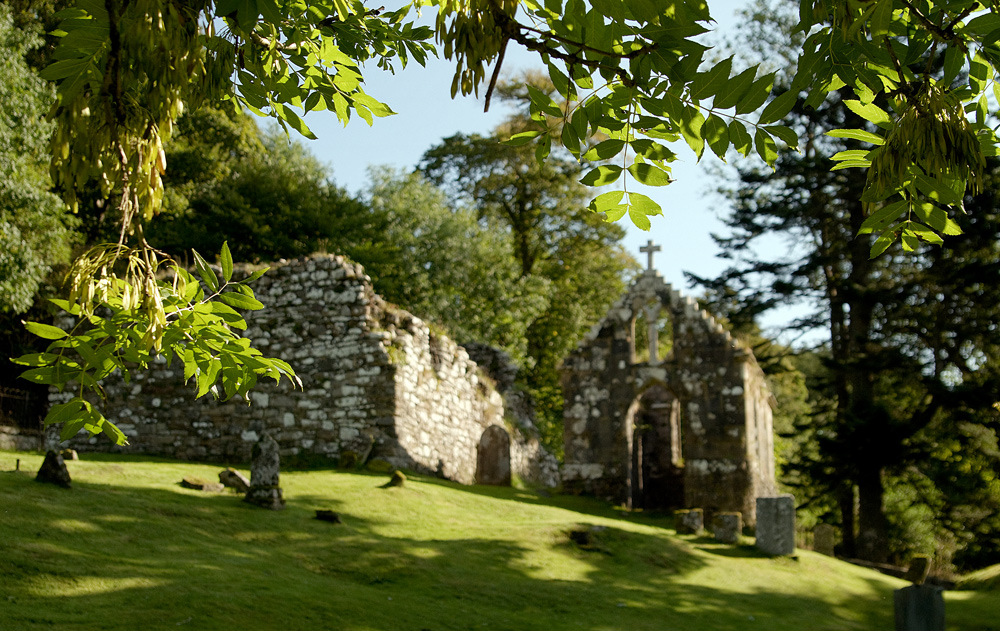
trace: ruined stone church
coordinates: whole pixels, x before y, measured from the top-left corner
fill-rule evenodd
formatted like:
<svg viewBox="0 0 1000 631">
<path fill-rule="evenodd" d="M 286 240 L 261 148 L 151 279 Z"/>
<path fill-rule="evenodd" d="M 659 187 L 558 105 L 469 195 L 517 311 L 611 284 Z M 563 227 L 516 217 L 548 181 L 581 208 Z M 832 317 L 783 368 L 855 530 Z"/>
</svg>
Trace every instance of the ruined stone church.
<svg viewBox="0 0 1000 631">
<path fill-rule="evenodd" d="M 259 383 L 249 401 L 217 402 L 206 396 L 194 402 L 178 365 L 157 364 L 128 383 L 110 380 L 104 410 L 131 438 L 127 450 L 186 459 L 233 462 L 245 461 L 254 442 L 265 432 L 277 440 L 284 458 L 318 458 L 360 465 L 379 458 L 391 466 L 432 473 L 464 483 L 509 484 L 513 475 L 530 484 L 555 486 L 560 478 L 555 459 L 542 449 L 529 415 L 517 400 L 512 378 L 487 349 L 476 345 L 463 347 L 433 332 L 420 318 L 382 302 L 361 268 L 341 257 L 318 256 L 277 264 L 255 287 L 266 309 L 248 314 L 248 334 L 264 351 L 293 363 L 305 387 L 293 391 L 288 384 Z M 563 364 L 565 459 L 560 475 L 566 491 L 588 493 L 637 508 L 698 507 L 710 512 L 739 511 L 748 525 L 754 522 L 755 498 L 774 492 L 771 396 L 752 353 L 733 340 L 714 319 L 665 283 L 652 268 L 652 244 L 648 245 L 649 266 Z M 120 450 L 101 438 L 80 434 L 70 444 L 82 450 Z M 67 395 L 52 394 L 53 403 Z"/>
<path fill-rule="evenodd" d="M 743 347 L 691 298 L 680 295 L 653 269 L 652 255 L 660 248 L 649 243 L 641 250 L 649 255 L 648 267 L 563 363 L 562 379 L 565 402 L 565 458 L 562 474 L 563 487 L 570 492 L 585 492 L 636 508 L 703 508 L 706 512 L 739 511 L 748 525 L 755 522 L 755 499 L 775 493 L 772 415 L 773 398 L 751 350 Z"/>
<path fill-rule="evenodd" d="M 129 436 L 130 446 L 117 448 L 104 437 L 80 433 L 69 445 L 81 451 L 120 451 L 166 456 L 180 459 L 232 463 L 247 462 L 252 447 L 264 433 L 275 439 L 284 461 L 310 463 L 330 462 L 353 468 L 380 461 L 382 466 L 423 472 L 464 483 L 509 484 L 514 476 L 530 484 L 550 487 L 558 484 L 558 465 L 554 457 L 541 447 L 537 432 L 513 388 L 513 378 L 499 353 L 479 345 L 461 346 L 433 330 L 417 316 L 386 303 L 375 292 L 362 267 L 339 256 L 319 255 L 278 263 L 254 285 L 264 310 L 247 313 L 247 334 L 263 352 L 292 363 L 304 387 L 262 380 L 246 400 L 215 401 L 210 395 L 194 400 L 193 386 L 184 383 L 182 365 L 159 362 L 135 374 L 131 383 L 109 378 L 102 410 Z M 53 392 L 49 400 L 59 402 L 71 395 Z"/>
</svg>

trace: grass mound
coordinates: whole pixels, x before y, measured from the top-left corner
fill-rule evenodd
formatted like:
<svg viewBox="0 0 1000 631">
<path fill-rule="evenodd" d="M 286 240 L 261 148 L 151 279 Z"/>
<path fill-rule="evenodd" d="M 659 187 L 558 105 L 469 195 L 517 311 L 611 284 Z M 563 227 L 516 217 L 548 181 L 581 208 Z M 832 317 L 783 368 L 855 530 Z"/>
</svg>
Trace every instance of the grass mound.
<svg viewBox="0 0 1000 631">
<path fill-rule="evenodd" d="M 729 630 L 757 627 L 775 630 L 892 629 L 892 592 L 903 582 L 803 550 L 796 559 L 763 557 L 753 547 L 721 545 L 706 538 L 676 535 L 670 519 L 623 513 L 589 498 L 545 497 L 510 488 L 466 487 L 414 474 L 403 487 L 381 488 L 388 476 L 316 470 L 282 474 L 286 510 L 278 512 L 257 509 L 230 493 L 205 493 L 179 485 L 186 475 L 213 480 L 221 467 L 147 459 L 82 454 L 82 460 L 66 462 L 74 481 L 71 491 L 32 481 L 42 457 L 0 451 L 0 631 L 57 627 L 77 630 L 190 629 L 394 631 L 503 630 L 661 631 L 667 629 Z M 948 595 L 949 629 L 995 629 L 994 612 L 1000 609 L 1000 593 L 963 592 Z M 316 510 L 334 510 L 342 523 L 316 520 Z M 22 459 L 21 473 L 13 473 L 15 457 Z"/>
<path fill-rule="evenodd" d="M 963 577 L 959 583 L 958 588 L 964 590 L 1000 591 L 1000 563 L 971 573 Z"/>
</svg>

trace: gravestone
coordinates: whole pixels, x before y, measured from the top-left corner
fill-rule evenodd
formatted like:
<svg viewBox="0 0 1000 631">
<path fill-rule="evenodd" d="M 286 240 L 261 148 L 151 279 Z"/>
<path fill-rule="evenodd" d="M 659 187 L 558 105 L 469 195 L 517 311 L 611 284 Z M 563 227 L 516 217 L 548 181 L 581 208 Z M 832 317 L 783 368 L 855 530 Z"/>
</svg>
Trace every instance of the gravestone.
<svg viewBox="0 0 1000 631">
<path fill-rule="evenodd" d="M 232 468 L 227 468 L 219 473 L 219 482 L 225 486 L 232 488 L 241 493 L 248 493 L 250 486 L 250 481 L 244 475 Z"/>
<path fill-rule="evenodd" d="M 757 497 L 756 502 L 757 519 L 756 528 L 756 547 L 766 554 L 777 556 L 793 555 L 795 548 L 795 507 L 793 495 L 787 494 L 773 497 Z"/>
<path fill-rule="evenodd" d="M 280 468 L 279 448 L 277 443 L 270 435 L 266 435 L 253 446 L 252 455 L 250 487 L 244 501 L 273 510 L 282 510 L 285 504 L 279 484 Z"/>
<path fill-rule="evenodd" d="M 71 478 L 66 467 L 63 457 L 55 451 L 49 449 L 35 479 L 37 481 L 55 484 L 64 488 L 71 488 Z"/>
<path fill-rule="evenodd" d="M 922 555 L 918 555 L 913 558 L 909 568 L 903 578 L 916 585 L 920 585 L 925 582 L 929 573 L 931 562 L 929 557 Z"/>
<path fill-rule="evenodd" d="M 389 481 L 381 486 L 381 488 L 403 487 L 405 484 L 407 478 L 403 472 L 398 470 L 394 470 Z"/>
<path fill-rule="evenodd" d="M 225 488 L 224 484 L 211 482 L 195 476 L 185 476 L 182 480 L 180 484 L 184 488 L 206 492 L 215 493 L 222 492 Z"/>
<path fill-rule="evenodd" d="M 834 556 L 834 551 L 836 539 L 836 532 L 835 527 L 829 524 L 818 524 L 814 530 L 814 537 L 813 550 L 821 554 L 829 556 Z"/>
<path fill-rule="evenodd" d="M 496 425 L 492 425 L 485 430 L 481 436 L 478 448 L 476 480 L 478 484 L 507 486 L 511 485 L 511 459 L 510 438 L 505 429 Z"/>
<path fill-rule="evenodd" d="M 686 509 L 675 511 L 675 525 L 676 531 L 680 534 L 700 534 L 704 528 L 703 510 L 699 508 L 693 509 Z"/>
<path fill-rule="evenodd" d="M 894 592 L 895 624 L 896 631 L 945 631 L 945 605 L 941 587 L 929 584 L 921 584 L 899 589 Z"/>
<path fill-rule="evenodd" d="M 712 520 L 712 530 L 714 538 L 723 543 L 733 544 L 738 543 L 742 534 L 742 515 L 738 512 L 723 512 L 715 514 Z"/>
</svg>

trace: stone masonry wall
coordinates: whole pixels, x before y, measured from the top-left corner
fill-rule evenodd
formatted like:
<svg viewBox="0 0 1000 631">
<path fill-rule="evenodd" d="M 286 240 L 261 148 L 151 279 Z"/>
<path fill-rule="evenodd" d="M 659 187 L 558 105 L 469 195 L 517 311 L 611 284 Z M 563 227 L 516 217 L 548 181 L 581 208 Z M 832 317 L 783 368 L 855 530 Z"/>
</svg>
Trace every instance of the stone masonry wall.
<svg viewBox="0 0 1000 631">
<path fill-rule="evenodd" d="M 157 363 L 144 373 L 136 373 L 131 383 L 109 382 L 104 413 L 129 435 L 130 446 L 118 449 L 101 436 L 79 435 L 70 442 L 79 449 L 139 452 L 186 459 L 236 462 L 248 460 L 251 447 L 265 431 L 277 441 L 284 459 L 362 461 L 380 457 L 397 467 L 436 473 L 463 483 L 475 482 L 479 438 L 490 425 L 505 426 L 503 400 L 461 346 L 432 332 L 418 317 L 390 306 L 377 296 L 362 268 L 340 257 L 326 255 L 277 264 L 253 286 L 265 309 L 247 314 L 247 334 L 264 354 L 289 361 L 303 383 L 302 391 L 263 379 L 250 395 L 250 400 L 214 401 L 210 395 L 194 400 L 194 387 L 183 383 L 182 364 Z M 513 434 L 511 459 L 516 473 L 527 481 L 552 486 L 558 480 L 538 477 L 538 460 L 546 457 L 531 440 Z M 53 403 L 64 395 L 53 394 Z"/>
<path fill-rule="evenodd" d="M 742 511 L 746 523 L 754 523 L 755 498 L 774 491 L 774 466 L 771 405 L 773 400 L 752 353 L 735 342 L 710 315 L 698 308 L 695 301 L 680 295 L 652 271 L 644 273 L 564 362 L 562 378 L 566 397 L 564 486 L 567 490 L 592 493 L 619 502 L 632 502 L 640 482 L 633 445 L 635 433 L 634 413 L 647 389 L 656 386 L 679 403 L 679 410 L 684 506 L 709 511 Z M 672 352 L 656 361 L 636 361 L 634 330 L 637 315 L 652 306 L 672 323 Z"/>
</svg>

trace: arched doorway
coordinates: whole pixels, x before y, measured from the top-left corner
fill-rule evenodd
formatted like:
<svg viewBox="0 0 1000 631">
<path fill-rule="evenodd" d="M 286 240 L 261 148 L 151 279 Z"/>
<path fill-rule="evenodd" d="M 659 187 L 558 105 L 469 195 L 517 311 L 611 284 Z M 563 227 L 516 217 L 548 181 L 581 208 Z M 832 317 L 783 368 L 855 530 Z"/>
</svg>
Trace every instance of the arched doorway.
<svg viewBox="0 0 1000 631">
<path fill-rule="evenodd" d="M 663 509 L 683 506 L 684 499 L 681 424 L 681 406 L 679 401 L 669 389 L 661 385 L 653 385 L 644 391 L 636 400 L 629 411 L 631 436 L 630 446 L 631 462 L 629 480 L 629 502 L 632 508 Z"/>
<path fill-rule="evenodd" d="M 505 429 L 497 425 L 492 425 L 483 432 L 478 448 L 476 480 L 478 484 L 509 486 L 511 482 L 511 460 L 510 437 Z"/>
</svg>

